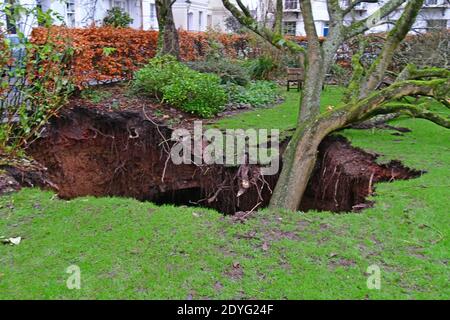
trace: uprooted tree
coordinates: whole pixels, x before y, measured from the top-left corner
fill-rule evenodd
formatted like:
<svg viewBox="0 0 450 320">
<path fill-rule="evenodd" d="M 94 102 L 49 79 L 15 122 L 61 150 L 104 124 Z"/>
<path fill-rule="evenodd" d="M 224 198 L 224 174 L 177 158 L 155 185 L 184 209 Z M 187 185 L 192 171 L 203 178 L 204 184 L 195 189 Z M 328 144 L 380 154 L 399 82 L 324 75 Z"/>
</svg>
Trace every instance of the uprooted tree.
<svg viewBox="0 0 450 320">
<path fill-rule="evenodd" d="M 327 7 L 330 19 L 328 36 L 322 42 L 318 37 L 313 17 L 311 0 L 300 0 L 301 9 L 308 43 L 306 50 L 295 42 L 285 38 L 282 33 L 282 18 L 283 0 L 277 0 L 273 26 L 261 25 L 252 16 L 241 0 L 236 0 L 236 5 L 227 0 L 222 0 L 224 5 L 240 23 L 279 49 L 289 51 L 299 55 L 305 70 L 305 81 L 300 101 L 298 122 L 294 133 L 283 155 L 283 167 L 271 199 L 270 207 L 297 210 L 316 162 L 317 150 L 320 143 L 329 133 L 363 122 L 380 115 L 393 114 L 403 114 L 414 117 L 426 119 L 450 129 L 450 120 L 428 109 L 426 104 L 413 103 L 408 97 L 428 96 L 433 98 L 446 107 L 450 107 L 448 100 L 450 88 L 450 71 L 438 68 L 430 68 L 418 69 L 410 64 L 399 73 L 394 83 L 383 89 L 378 89 L 396 50 L 410 30 L 423 4 L 423 0 L 389 0 L 375 12 L 365 19 L 354 22 L 349 25 L 344 24 L 344 17 L 350 14 L 357 4 L 371 1 L 355 0 L 345 6 L 338 0 L 327 0 Z M 359 37 L 394 11 L 401 8 L 402 12 L 393 29 L 386 35 L 383 47 L 369 68 L 364 68 L 359 61 L 364 50 L 364 42 L 362 38 L 359 52 L 352 58 L 353 76 L 347 88 L 347 93 L 342 106 L 331 108 L 325 113 L 320 114 L 320 98 L 325 77 L 334 61 L 334 57 L 339 47 L 346 41 L 352 38 Z"/>
<path fill-rule="evenodd" d="M 177 30 L 175 25 L 173 16 L 172 7 L 176 0 L 156 0 L 155 3 L 157 17 L 159 30 L 158 43 L 158 54 L 163 55 L 168 54 L 173 56 L 179 59 L 179 38 Z"/>
</svg>

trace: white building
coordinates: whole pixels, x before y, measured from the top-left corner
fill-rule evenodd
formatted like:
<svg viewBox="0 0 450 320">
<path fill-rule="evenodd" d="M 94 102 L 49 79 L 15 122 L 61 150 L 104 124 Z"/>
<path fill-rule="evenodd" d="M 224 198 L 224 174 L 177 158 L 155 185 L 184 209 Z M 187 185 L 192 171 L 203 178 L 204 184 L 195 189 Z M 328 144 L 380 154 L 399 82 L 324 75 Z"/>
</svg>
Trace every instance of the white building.
<svg viewBox="0 0 450 320">
<path fill-rule="evenodd" d="M 413 30 L 422 32 L 439 28 L 449 28 L 450 12 L 450 4 L 449 0 L 425 0 L 425 3 L 414 24 Z M 299 0 L 284 0 L 283 30 L 285 34 L 294 35 L 305 35 L 303 20 L 300 9 Z M 328 34 L 329 21 L 326 0 L 312 0 L 312 4 L 313 14 L 317 31 L 320 37 Z M 357 5 L 351 13 L 347 15 L 345 20 L 348 25 L 351 21 L 360 20 L 366 18 L 376 11 L 376 10 L 388 0 L 381 0 L 376 2 L 364 2 Z M 260 0 L 258 7 L 258 18 L 261 23 L 265 21 L 270 23 L 273 18 L 273 11 L 275 0 Z M 391 14 L 369 31 L 374 32 L 379 32 L 388 31 L 393 25 L 388 23 L 397 20 L 401 15 L 401 8 Z M 343 7 L 352 0 L 340 0 Z"/>
<path fill-rule="evenodd" d="M 59 14 L 62 19 L 59 23 L 72 27 L 86 27 L 94 24 L 101 25 L 107 11 L 113 7 L 119 7 L 128 12 L 133 20 L 131 27 L 138 29 L 151 30 L 157 30 L 158 26 L 156 14 L 155 0 L 0 0 L 0 6 L 6 2 L 15 1 L 27 6 L 41 6 L 43 10 L 50 9 Z M 225 20 L 230 14 L 223 5 L 221 0 L 177 0 L 173 6 L 173 12 L 176 28 L 192 31 L 206 31 L 209 27 L 226 32 Z M 450 12 L 450 0 L 425 0 L 425 4 L 419 15 L 413 28 L 419 31 L 424 31 L 439 28 L 449 28 Z M 305 35 L 299 0 L 284 0 L 283 30 L 287 35 Z M 325 0 L 312 0 L 313 14 L 319 36 L 327 36 L 329 19 Z M 276 0 L 243 0 L 252 10 L 256 9 L 259 22 L 271 21 Z M 346 18 L 346 23 L 356 20 L 364 19 L 378 9 L 386 0 L 381 0 L 374 3 L 360 3 L 355 8 Z M 389 30 L 392 26 L 388 21 L 395 21 L 400 16 L 401 8 L 380 22 L 381 24 L 370 30 L 375 33 Z M 0 25 L 5 18 L 0 11 Z M 26 30 L 24 21 L 23 31 L 29 34 L 30 28 Z M 343 5 L 353 0 L 340 0 Z"/>
<path fill-rule="evenodd" d="M 155 0 L 14 0 L 27 7 L 39 6 L 44 10 L 50 9 L 59 14 L 62 19 L 56 24 L 64 24 L 70 27 L 74 27 L 81 28 L 90 26 L 94 24 L 98 26 L 102 24 L 103 19 L 106 15 L 108 10 L 114 7 L 119 7 L 129 14 L 133 21 L 130 26 L 137 29 L 152 30 L 157 30 L 158 26 L 156 13 Z M 205 31 L 210 27 L 219 28 L 219 30 L 225 31 L 224 24 L 224 20 L 229 14 L 222 4 L 221 0 L 177 0 L 172 8 L 176 27 L 186 30 L 193 31 Z M 12 0 L 0 0 L 0 11 L 3 4 Z M 30 31 L 23 29 L 27 34 Z M 0 23 L 2 18 L 0 13 Z"/>
</svg>

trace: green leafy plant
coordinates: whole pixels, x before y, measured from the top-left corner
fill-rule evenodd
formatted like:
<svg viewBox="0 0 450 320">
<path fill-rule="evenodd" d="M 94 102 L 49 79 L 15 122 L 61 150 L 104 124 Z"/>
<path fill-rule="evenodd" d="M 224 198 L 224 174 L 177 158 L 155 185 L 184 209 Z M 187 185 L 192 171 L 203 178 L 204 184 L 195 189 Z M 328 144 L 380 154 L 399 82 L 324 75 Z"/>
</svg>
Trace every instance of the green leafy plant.
<svg viewBox="0 0 450 320">
<path fill-rule="evenodd" d="M 280 95 L 279 90 L 276 84 L 272 82 L 260 80 L 260 81 L 251 82 L 247 87 L 244 87 L 233 84 L 229 84 L 225 86 L 230 102 L 239 103 L 250 104 L 251 106 L 258 107 L 264 106 L 272 104 L 276 102 L 280 99 Z"/>
<path fill-rule="evenodd" d="M 210 59 L 202 61 L 191 62 L 187 64 L 193 69 L 203 73 L 213 73 L 219 76 L 223 85 L 230 82 L 243 86 L 247 85 L 250 81 L 250 77 L 247 69 L 238 63 L 225 58 L 223 59 Z"/>
<path fill-rule="evenodd" d="M 172 83 L 173 80 L 178 77 L 183 77 L 189 74 L 191 70 L 185 65 L 178 62 L 173 56 L 165 55 L 166 56 L 161 56 L 150 59 L 149 63 L 135 73 L 135 79 L 133 82 L 131 87 L 133 92 L 155 97 L 161 100 L 162 98 L 162 88 Z"/>
<path fill-rule="evenodd" d="M 30 27 L 23 24 L 20 17 L 25 16 L 30 25 L 37 21 L 42 25 L 51 26 L 53 21 L 59 17 L 50 10 L 44 11 L 38 7 L 31 8 L 17 4 L 0 5 L 0 13 L 4 13 L 8 18 L 8 31 L 14 31 L 15 35 L 0 35 L 1 56 L 0 61 L 0 155 L 7 158 L 14 158 L 23 155 L 23 149 L 38 137 L 51 116 L 55 115 L 58 111 L 67 101 L 68 97 L 74 88 L 69 65 L 74 51 L 69 38 L 51 37 L 49 33 L 42 41 L 32 42 L 21 30 Z M 2 26 L 0 21 L 0 31 Z"/>
<path fill-rule="evenodd" d="M 269 80 L 271 75 L 278 67 L 278 65 L 274 58 L 270 56 L 262 56 L 258 58 L 250 61 L 248 66 L 252 79 L 261 80 Z"/>
<path fill-rule="evenodd" d="M 210 117 L 218 113 L 227 102 L 227 96 L 225 90 L 220 86 L 221 80 L 217 75 L 198 72 L 179 62 L 173 56 L 162 56 L 151 59 L 145 67 L 136 72 L 134 80 L 131 87 L 134 92 L 154 97 L 162 102 L 166 102 L 181 110 L 195 114 L 204 117 Z"/>
<path fill-rule="evenodd" d="M 210 117 L 220 112 L 227 101 L 227 97 L 225 91 L 220 85 L 220 78 L 213 74 L 192 73 L 190 77 L 185 78 L 181 77 L 177 78 L 173 83 L 163 88 L 164 101 L 176 106 L 185 111 L 191 113 L 196 114 L 202 117 Z"/>
<path fill-rule="evenodd" d="M 131 23 L 135 20 L 131 18 L 129 14 L 122 9 L 118 7 L 112 7 L 114 8 L 108 10 L 106 16 L 103 20 L 104 25 L 109 26 L 111 26 L 117 28 L 121 28 L 128 27 Z"/>
</svg>

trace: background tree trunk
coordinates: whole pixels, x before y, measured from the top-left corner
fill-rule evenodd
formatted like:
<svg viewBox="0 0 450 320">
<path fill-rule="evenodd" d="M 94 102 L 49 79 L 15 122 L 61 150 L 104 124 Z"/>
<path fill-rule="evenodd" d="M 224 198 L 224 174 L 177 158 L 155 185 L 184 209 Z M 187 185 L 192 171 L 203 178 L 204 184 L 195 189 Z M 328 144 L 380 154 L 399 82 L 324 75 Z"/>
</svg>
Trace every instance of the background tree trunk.
<svg viewBox="0 0 450 320">
<path fill-rule="evenodd" d="M 158 55 L 162 55 L 169 54 L 179 59 L 180 58 L 179 49 L 179 38 L 177 30 L 175 26 L 172 9 L 172 6 L 175 1 L 173 0 L 156 0 L 156 10 L 159 30 L 158 41 Z"/>
</svg>

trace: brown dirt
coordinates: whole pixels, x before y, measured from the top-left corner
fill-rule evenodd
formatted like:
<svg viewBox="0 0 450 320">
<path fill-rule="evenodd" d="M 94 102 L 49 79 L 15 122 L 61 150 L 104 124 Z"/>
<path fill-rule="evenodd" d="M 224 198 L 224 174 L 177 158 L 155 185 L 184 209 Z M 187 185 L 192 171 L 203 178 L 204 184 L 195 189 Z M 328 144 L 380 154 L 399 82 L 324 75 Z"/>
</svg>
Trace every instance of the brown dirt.
<svg viewBox="0 0 450 320">
<path fill-rule="evenodd" d="M 142 200 L 150 200 L 157 203 L 194 204 L 214 208 L 225 213 L 245 212 L 250 210 L 260 203 L 258 208 L 266 206 L 270 199 L 271 191 L 277 182 L 277 176 L 266 176 L 262 180 L 257 166 L 244 166 L 240 168 L 226 167 L 219 165 L 206 166 L 186 165 L 175 165 L 169 160 L 166 167 L 167 154 L 164 150 L 165 143 L 172 130 L 157 119 L 149 121 L 140 108 L 116 111 L 79 107 L 64 110 L 59 118 L 53 119 L 44 136 L 30 147 L 29 152 L 35 159 L 47 167 L 50 179 L 58 186 L 58 195 L 63 198 L 71 198 L 88 195 L 101 196 L 107 195 L 132 197 Z M 375 182 L 409 178 L 421 174 L 404 167 L 398 162 L 392 162 L 387 165 L 380 165 L 375 162 L 376 156 L 354 148 L 343 138 L 329 137 L 320 145 L 317 166 L 310 182 L 300 209 L 305 210 L 357 211 L 370 205 L 365 200 L 366 196 L 373 193 Z M 237 197 L 243 179 L 250 180 L 250 186 L 244 194 Z"/>
<path fill-rule="evenodd" d="M 305 211 L 310 209 L 336 211 L 358 211 L 371 206 L 370 202 L 366 201 L 366 197 L 374 193 L 374 186 L 376 182 L 402 180 L 420 176 L 422 172 L 410 169 L 405 167 L 398 161 L 392 161 L 387 164 L 381 165 L 376 163 L 377 155 L 369 153 L 357 148 L 352 147 L 348 141 L 342 137 L 337 136 L 333 137 L 329 137 L 323 141 L 319 147 L 319 155 L 317 163 L 300 208 Z"/>
<path fill-rule="evenodd" d="M 29 161 L 25 159 L 20 160 L 14 160 L 8 161 L 8 165 L 0 165 L 0 195 L 17 191 L 23 187 L 31 187 L 52 188 L 57 189 L 56 185 L 52 184 L 48 177 L 45 168 L 33 161 Z"/>
</svg>

